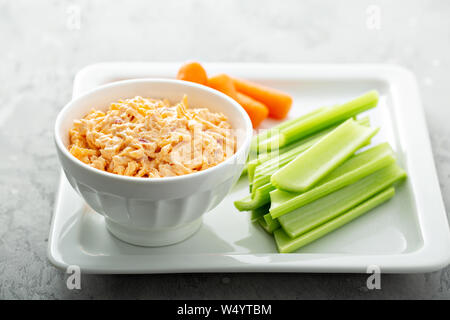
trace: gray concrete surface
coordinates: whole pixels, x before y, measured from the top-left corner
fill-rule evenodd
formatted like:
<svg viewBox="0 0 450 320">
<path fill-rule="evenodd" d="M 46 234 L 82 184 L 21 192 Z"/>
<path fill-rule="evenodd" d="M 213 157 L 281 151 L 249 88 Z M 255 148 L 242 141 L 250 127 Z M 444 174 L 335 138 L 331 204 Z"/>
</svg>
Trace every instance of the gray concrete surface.
<svg viewBox="0 0 450 320">
<path fill-rule="evenodd" d="M 92 63 L 106 61 L 178 61 L 195 58 L 202 61 L 283 62 L 315 63 L 384 62 L 397 63 L 411 69 L 418 77 L 440 183 L 446 207 L 450 209 L 450 109 L 449 105 L 450 1 L 365 1 L 269 1 L 263 0 L 201 1 L 26 1 L 0 0 L 0 299 L 29 299 L 188 298 L 244 298 L 347 299 L 450 298 L 450 268 L 427 274 L 401 275 L 382 275 L 382 290 L 367 291 L 365 275 L 333 274 L 206 274 L 117 276 L 83 275 L 82 289 L 70 291 L 66 287 L 66 275 L 49 264 L 46 257 L 47 238 L 59 173 L 59 169 L 52 141 L 52 127 L 58 110 L 70 99 L 73 77 L 79 68 Z M 374 18 L 372 9 L 380 12 L 379 21 Z"/>
</svg>

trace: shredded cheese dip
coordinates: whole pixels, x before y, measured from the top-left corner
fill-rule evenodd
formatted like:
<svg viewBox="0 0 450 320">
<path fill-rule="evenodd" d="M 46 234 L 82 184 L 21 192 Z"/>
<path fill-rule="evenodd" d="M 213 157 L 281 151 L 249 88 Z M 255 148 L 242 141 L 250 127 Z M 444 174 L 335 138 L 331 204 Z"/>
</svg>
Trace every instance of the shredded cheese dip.
<svg viewBox="0 0 450 320">
<path fill-rule="evenodd" d="M 197 108 L 189 109 L 186 96 L 177 105 L 170 105 L 169 101 L 152 99 L 136 96 L 135 98 L 122 100 L 111 104 L 106 113 L 98 110 L 93 110 L 82 119 L 74 121 L 73 128 L 69 131 L 70 142 L 69 149 L 70 153 L 83 162 L 97 169 L 121 175 L 139 177 L 157 178 L 183 175 L 204 170 L 220 163 L 235 153 L 236 141 L 226 117 L 221 113 L 212 113 L 206 108 Z"/>
</svg>

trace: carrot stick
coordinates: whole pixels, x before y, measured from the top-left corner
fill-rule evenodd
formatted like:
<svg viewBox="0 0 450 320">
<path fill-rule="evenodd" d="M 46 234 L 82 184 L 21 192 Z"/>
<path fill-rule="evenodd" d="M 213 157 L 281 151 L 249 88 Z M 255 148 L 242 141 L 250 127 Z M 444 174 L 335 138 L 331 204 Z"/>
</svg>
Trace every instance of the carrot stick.
<svg viewBox="0 0 450 320">
<path fill-rule="evenodd" d="M 269 111 L 265 105 L 258 101 L 240 92 L 237 92 L 236 101 L 242 106 L 249 116 L 252 122 L 254 128 L 258 127 L 263 120 L 267 118 Z"/>
<path fill-rule="evenodd" d="M 227 95 L 236 100 L 237 94 L 237 92 L 234 85 L 233 80 L 231 77 L 225 74 L 220 74 L 209 78 L 208 81 L 208 86 L 221 92 Z"/>
<path fill-rule="evenodd" d="M 267 116 L 268 114 L 268 108 L 263 104 L 257 101 L 246 95 L 236 91 L 233 81 L 231 77 L 225 74 L 219 74 L 208 79 L 208 86 L 226 94 L 238 102 L 242 106 L 249 116 L 255 129 Z"/>
<path fill-rule="evenodd" d="M 292 97 L 285 93 L 278 90 L 257 84 L 243 79 L 233 78 L 233 80 L 236 90 L 243 93 L 260 102 L 266 105 L 269 110 L 269 116 L 277 119 L 281 119 L 285 118 L 289 111 L 291 107 L 292 103 Z"/>
<path fill-rule="evenodd" d="M 177 75 L 177 79 L 179 80 L 183 80 L 198 83 L 203 85 L 207 85 L 207 80 L 208 80 L 206 71 L 205 70 L 200 63 L 196 62 L 185 62 L 180 68 Z"/>
</svg>

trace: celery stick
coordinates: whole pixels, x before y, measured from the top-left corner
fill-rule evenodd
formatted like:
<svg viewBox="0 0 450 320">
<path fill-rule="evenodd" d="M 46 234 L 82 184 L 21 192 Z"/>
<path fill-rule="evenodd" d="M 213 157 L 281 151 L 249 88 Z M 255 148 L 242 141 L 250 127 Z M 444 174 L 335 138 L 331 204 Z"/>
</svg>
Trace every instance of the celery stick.
<svg viewBox="0 0 450 320">
<path fill-rule="evenodd" d="M 253 175 L 251 191 L 258 188 L 270 182 L 270 176 L 280 168 L 286 165 L 300 154 L 309 148 L 331 131 L 325 130 L 322 132 L 320 132 L 312 136 L 305 139 L 301 140 L 302 143 L 288 151 L 280 153 L 279 157 L 275 157 L 264 162 L 257 166 Z"/>
<path fill-rule="evenodd" d="M 261 159 L 259 157 L 258 159 L 254 159 L 248 162 L 246 166 L 247 171 L 248 179 L 250 183 L 253 181 L 254 175 L 255 170 L 257 166 L 261 163 Z"/>
<path fill-rule="evenodd" d="M 263 218 L 263 216 L 267 214 L 270 206 L 271 205 L 267 204 L 265 205 L 264 205 L 255 209 L 251 210 L 251 221 L 254 222 L 258 220 L 259 218 Z"/>
<path fill-rule="evenodd" d="M 291 153 L 297 154 L 301 151 L 312 145 L 313 141 L 311 140 L 318 141 L 317 138 L 323 137 L 327 133 L 332 130 L 324 130 L 314 135 L 300 140 L 286 146 L 280 149 L 275 149 L 270 151 L 270 152 L 258 155 L 258 157 L 248 162 L 247 166 L 248 170 L 248 177 L 250 182 L 253 182 L 254 173 L 257 166 L 272 159 L 276 158 L 283 154 L 293 150 Z"/>
<path fill-rule="evenodd" d="M 326 107 L 322 107 L 314 110 L 308 113 L 297 118 L 292 119 L 284 121 L 277 125 L 257 135 L 252 138 L 251 146 L 250 150 L 258 152 L 258 145 L 262 143 L 272 137 L 279 134 L 280 131 L 285 129 L 292 125 L 296 124 L 297 122 L 302 121 L 322 112 L 328 108 Z"/>
<path fill-rule="evenodd" d="M 258 144 L 258 148 L 264 150 L 270 150 L 271 145 L 277 145 L 281 147 L 306 136 L 335 124 L 353 117 L 358 114 L 374 107 L 377 105 L 379 96 L 377 91 L 373 90 L 344 104 L 325 109 L 325 110 L 305 119 L 300 120 L 289 126 L 280 130 L 280 134 L 272 136 Z"/>
<path fill-rule="evenodd" d="M 249 195 L 247 196 L 234 202 L 235 207 L 240 211 L 247 211 L 252 210 L 253 205 L 254 207 L 254 202 L 256 202 L 256 199 L 252 199 L 251 195 Z"/>
<path fill-rule="evenodd" d="M 268 211 L 266 213 L 266 214 L 263 215 L 263 219 L 265 220 L 267 224 L 269 224 L 274 223 L 272 222 L 278 219 L 274 218 L 276 219 L 272 218 L 273 217 L 269 214 L 271 213 L 267 213 Z"/>
<path fill-rule="evenodd" d="M 295 159 L 274 174 L 271 178 L 271 183 L 279 189 L 294 192 L 303 192 L 309 189 L 322 178 L 338 166 L 348 158 L 364 144 L 372 138 L 379 130 L 360 125 L 351 118 L 321 139 L 309 149 L 302 153 Z"/>
<path fill-rule="evenodd" d="M 369 127 L 370 127 L 370 120 L 368 116 L 366 116 L 360 119 L 355 119 L 355 120 L 358 124 L 363 125 Z"/>
<path fill-rule="evenodd" d="M 355 155 L 350 158 L 319 182 L 319 185 L 304 193 L 295 193 L 287 192 L 277 189 L 270 192 L 271 202 L 270 213 L 273 219 L 281 216 L 328 194 L 355 182 L 364 177 L 374 172 L 395 162 L 394 153 L 388 143 L 383 143 L 365 151 Z"/>
<path fill-rule="evenodd" d="M 270 191 L 272 191 L 276 188 L 269 183 L 263 186 L 262 186 L 255 190 L 253 197 L 249 195 L 240 200 L 234 202 L 235 207 L 240 211 L 246 211 L 253 210 L 266 204 L 270 203 Z"/>
<path fill-rule="evenodd" d="M 313 140 L 318 141 L 316 138 L 322 137 L 326 134 L 332 131 L 338 125 L 325 129 L 317 133 L 290 144 L 278 150 L 273 150 L 269 153 L 259 154 L 256 159 L 249 160 L 246 166 L 249 176 L 249 181 L 253 181 L 254 173 L 256 167 L 289 151 L 295 149 L 298 151 L 302 151 L 304 149 L 301 146 L 307 142 L 309 146 Z M 355 121 L 361 125 L 370 126 L 370 121 L 368 117 L 364 117 Z"/>
<path fill-rule="evenodd" d="M 280 168 L 283 167 L 298 156 L 299 153 L 303 152 L 309 148 L 315 142 L 311 141 L 311 142 L 306 143 L 301 147 L 286 153 L 277 158 L 273 161 L 269 160 L 266 165 L 259 169 L 259 166 L 255 171 L 255 175 L 252 182 L 252 186 L 251 190 L 252 194 L 260 187 L 270 182 L 270 176 L 274 173 Z"/>
<path fill-rule="evenodd" d="M 246 165 L 241 173 L 241 176 L 246 175 L 248 173 L 248 169 Z"/>
<path fill-rule="evenodd" d="M 235 202 L 236 208 L 241 211 L 248 211 L 270 202 L 270 197 L 269 192 L 275 189 L 270 183 L 270 176 L 274 173 L 281 167 L 285 165 L 295 158 L 299 153 L 304 151 L 322 138 L 326 134 L 332 131 L 332 129 L 328 130 L 325 130 L 312 136 L 301 140 L 302 143 L 295 143 L 296 147 L 293 148 L 279 155 L 278 157 L 268 160 L 257 167 L 256 173 L 258 173 L 251 185 L 251 195 Z M 367 117 L 356 121 L 363 125 L 369 125 L 369 120 Z"/>
<path fill-rule="evenodd" d="M 311 146 L 314 142 L 318 141 L 318 138 L 322 137 L 326 134 L 332 130 L 332 128 L 325 130 L 323 130 L 315 134 L 297 141 L 281 148 L 272 149 L 270 152 L 260 154 L 255 158 L 249 161 L 246 166 L 248 175 L 248 179 L 250 184 L 250 192 L 252 189 L 252 184 L 257 166 L 270 160 L 278 158 L 281 155 L 293 150 L 290 154 L 298 154 L 298 152 L 302 151 Z M 363 123 L 369 123 L 367 116 L 367 118 L 357 121 Z"/>
<path fill-rule="evenodd" d="M 295 158 L 299 154 L 304 151 L 315 143 L 319 141 L 324 135 L 332 131 L 337 126 L 319 132 L 307 138 L 300 140 L 303 142 L 297 147 L 292 149 L 287 152 L 280 152 L 279 157 L 272 158 L 265 161 L 256 166 L 255 172 L 252 174 L 252 178 L 250 192 L 254 188 L 261 186 L 270 182 L 270 177 L 279 169 L 283 167 Z M 368 117 L 365 117 L 356 121 L 357 123 L 365 126 L 370 126 L 370 122 Z"/>
<path fill-rule="evenodd" d="M 273 163 L 272 163 L 268 166 L 256 171 L 254 179 L 252 183 L 252 193 L 260 187 L 270 182 L 271 175 L 277 171 L 278 169 L 283 167 L 289 163 L 291 161 L 297 157 L 297 154 L 290 154 L 279 158 L 279 162 Z M 305 150 L 307 149 L 306 147 Z"/>
<path fill-rule="evenodd" d="M 263 219 L 265 218 L 260 218 L 256 221 L 262 226 L 264 230 L 270 234 L 273 234 L 274 231 L 278 229 L 280 229 L 280 225 L 278 221 L 276 220 L 271 220 L 273 221 L 269 224 Z"/>
<path fill-rule="evenodd" d="M 348 102 L 330 109 L 327 113 L 327 118 L 320 117 L 324 113 L 320 113 L 315 116 L 308 119 L 310 123 L 309 125 L 290 126 L 283 134 L 288 144 L 291 140 L 295 140 L 307 134 L 308 130 L 316 130 L 318 124 L 313 123 L 318 120 L 321 122 L 319 126 L 323 127 L 327 121 L 331 121 L 331 124 L 345 120 L 376 106 L 378 102 L 379 95 L 377 91 L 373 90 Z"/>
<path fill-rule="evenodd" d="M 338 190 L 310 203 L 281 216 L 278 219 L 283 228 L 290 237 L 296 237 L 328 221 L 352 208 L 377 193 L 403 178 L 406 177 L 405 171 L 396 164 L 392 164 L 369 175 L 352 184 Z"/>
<path fill-rule="evenodd" d="M 273 161 L 269 161 L 265 163 L 258 167 L 255 171 L 254 177 L 251 186 L 250 191 L 255 190 L 261 186 L 270 183 L 271 177 L 278 170 L 283 167 L 296 158 L 299 154 L 285 154 L 287 155 Z M 363 146 L 370 144 L 370 141 L 367 141 Z"/>
<path fill-rule="evenodd" d="M 278 250 L 281 253 L 289 253 L 294 251 L 322 237 L 348 223 L 381 204 L 393 197 L 395 193 L 395 189 L 392 187 L 384 190 L 345 213 L 303 234 L 296 238 L 289 237 L 281 227 L 274 231 L 274 235 Z"/>
</svg>

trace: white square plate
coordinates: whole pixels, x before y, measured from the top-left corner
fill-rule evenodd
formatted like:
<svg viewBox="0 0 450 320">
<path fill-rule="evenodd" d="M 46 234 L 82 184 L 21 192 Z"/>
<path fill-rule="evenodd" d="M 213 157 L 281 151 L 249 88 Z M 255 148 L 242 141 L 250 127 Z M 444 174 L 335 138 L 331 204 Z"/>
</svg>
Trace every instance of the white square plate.
<svg viewBox="0 0 450 320">
<path fill-rule="evenodd" d="M 398 189 L 393 199 L 342 228 L 292 254 L 278 254 L 272 238 L 256 225 L 252 224 L 247 213 L 237 212 L 232 202 L 246 195 L 249 187 L 243 178 L 220 205 L 204 216 L 204 224 L 197 233 L 184 242 L 166 247 L 148 248 L 129 245 L 113 237 L 104 226 L 103 217 L 88 208 L 62 174 L 50 232 L 48 254 L 50 261 L 62 269 L 70 265 L 78 265 L 84 273 L 164 273 L 197 272 L 365 272 L 369 266 L 377 265 L 383 273 L 397 273 L 426 272 L 444 268 L 450 261 L 450 232 L 437 178 L 418 90 L 413 74 L 399 67 L 384 65 L 294 65 L 205 63 L 206 70 L 211 74 L 223 72 L 272 86 L 289 92 L 295 100 L 289 117 L 296 117 L 318 107 L 343 102 L 372 89 L 380 91 L 380 102 L 377 108 L 368 112 L 372 124 L 382 128 L 372 143 L 388 141 L 396 151 L 401 165 L 408 172 L 408 179 Z M 175 76 L 180 63 L 106 63 L 86 67 L 77 74 L 74 85 L 74 97 L 105 83 L 132 78 L 171 78 Z M 277 122 L 267 120 L 262 125 L 267 128 Z"/>
</svg>

